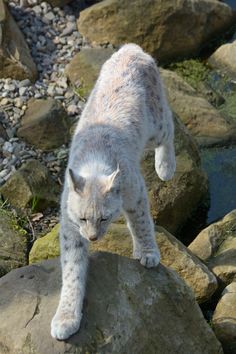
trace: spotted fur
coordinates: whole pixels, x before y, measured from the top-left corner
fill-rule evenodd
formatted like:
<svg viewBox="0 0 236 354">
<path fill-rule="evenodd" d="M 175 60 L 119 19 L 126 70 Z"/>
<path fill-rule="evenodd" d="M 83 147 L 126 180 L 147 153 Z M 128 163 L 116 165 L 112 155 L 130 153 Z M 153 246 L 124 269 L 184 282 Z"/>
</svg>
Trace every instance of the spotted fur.
<svg viewBox="0 0 236 354">
<path fill-rule="evenodd" d="M 152 57 L 142 51 L 138 45 L 130 44 L 124 46 L 109 59 L 103 66 L 96 84 L 89 98 L 81 117 L 74 135 L 71 147 L 61 204 L 61 229 L 60 233 L 62 273 L 63 283 L 59 305 L 51 325 L 51 333 L 54 338 L 65 339 L 78 330 L 80 325 L 85 288 L 87 265 L 87 250 L 89 241 L 102 238 L 111 222 L 123 211 L 133 240 L 133 257 L 140 260 L 141 264 L 148 268 L 157 266 L 159 262 L 159 251 L 154 238 L 154 227 L 150 212 L 146 188 L 140 169 L 140 160 L 145 146 L 150 143 L 154 144 L 155 152 L 155 168 L 157 173 L 162 180 L 168 180 L 173 176 L 175 169 L 175 156 L 173 142 L 174 130 L 171 112 L 168 106 L 157 66 Z"/>
</svg>

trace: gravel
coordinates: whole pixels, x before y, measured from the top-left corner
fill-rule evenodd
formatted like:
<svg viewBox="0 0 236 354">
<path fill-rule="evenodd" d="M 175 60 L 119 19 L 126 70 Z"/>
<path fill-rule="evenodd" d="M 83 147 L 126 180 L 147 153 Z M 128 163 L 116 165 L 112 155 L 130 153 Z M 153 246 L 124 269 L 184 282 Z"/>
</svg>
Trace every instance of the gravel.
<svg viewBox="0 0 236 354">
<path fill-rule="evenodd" d="M 67 160 L 68 154 L 68 146 L 63 146 L 49 153 L 41 151 L 19 139 L 16 135 L 17 129 L 19 128 L 21 119 L 25 112 L 29 99 L 34 98 L 52 98 L 60 100 L 68 113 L 72 124 L 77 121 L 85 103 L 78 97 L 64 75 L 65 66 L 69 63 L 72 57 L 84 46 L 89 46 L 77 30 L 76 20 L 79 15 L 79 4 L 68 5 L 63 8 L 52 8 L 48 3 L 44 2 L 37 4 L 36 1 L 28 1 L 31 6 L 25 8 L 20 6 L 20 1 L 15 0 L 8 3 L 12 14 L 23 34 L 28 44 L 37 67 L 39 75 L 38 80 L 32 84 L 28 78 L 21 81 L 9 79 L 0 79 L 0 124 L 4 129 L 6 133 L 5 137 L 1 136 L 0 141 L 0 186 L 27 160 L 31 158 L 37 158 L 48 167 L 55 179 L 61 181 Z"/>
</svg>

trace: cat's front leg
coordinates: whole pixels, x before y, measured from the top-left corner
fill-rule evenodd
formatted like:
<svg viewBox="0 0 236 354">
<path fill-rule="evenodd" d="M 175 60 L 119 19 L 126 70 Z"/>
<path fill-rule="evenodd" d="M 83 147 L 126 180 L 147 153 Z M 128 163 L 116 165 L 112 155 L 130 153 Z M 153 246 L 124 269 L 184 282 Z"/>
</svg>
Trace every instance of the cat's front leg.
<svg viewBox="0 0 236 354">
<path fill-rule="evenodd" d="M 147 193 L 146 190 L 143 178 L 140 176 L 140 184 L 141 184 L 139 196 L 137 204 L 129 200 L 127 204 L 128 205 L 124 205 L 124 210 L 127 221 L 127 225 L 131 233 L 132 238 L 133 242 L 133 257 L 140 260 L 140 263 L 144 266 L 148 268 L 156 267 L 160 261 L 160 253 L 155 240 L 154 225 L 150 213 Z"/>
<path fill-rule="evenodd" d="M 82 309 L 85 289 L 87 266 L 87 258 L 88 260 L 87 252 L 88 242 L 79 235 L 78 231 L 74 230 L 72 225 L 67 224 L 62 227 L 60 232 L 61 254 L 62 278 L 63 283 L 61 292 L 60 301 L 56 313 L 51 322 L 51 335 L 55 338 L 61 340 L 67 339 L 79 329 L 82 316 Z"/>
</svg>

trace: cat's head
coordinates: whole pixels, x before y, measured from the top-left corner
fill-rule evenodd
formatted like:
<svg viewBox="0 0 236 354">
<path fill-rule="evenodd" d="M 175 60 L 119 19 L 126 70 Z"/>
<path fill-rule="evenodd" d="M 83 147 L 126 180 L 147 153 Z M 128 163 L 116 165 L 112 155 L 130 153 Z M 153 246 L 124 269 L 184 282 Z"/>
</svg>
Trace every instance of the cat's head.
<svg viewBox="0 0 236 354">
<path fill-rule="evenodd" d="M 74 171 L 70 169 L 68 174 L 69 182 L 69 191 L 67 203 L 68 213 L 69 217 L 72 221 L 79 229 L 81 235 L 89 241 L 95 241 L 101 238 L 105 233 L 110 223 L 120 215 L 122 204 L 120 189 L 120 172 L 118 167 L 114 172 L 109 175 L 101 175 L 85 177 L 80 176 Z"/>
</svg>

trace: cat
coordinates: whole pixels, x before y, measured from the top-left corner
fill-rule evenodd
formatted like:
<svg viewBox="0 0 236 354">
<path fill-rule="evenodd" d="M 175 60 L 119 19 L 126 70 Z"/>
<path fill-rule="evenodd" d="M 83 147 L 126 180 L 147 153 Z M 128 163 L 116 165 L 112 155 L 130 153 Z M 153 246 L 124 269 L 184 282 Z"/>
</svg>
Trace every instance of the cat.
<svg viewBox="0 0 236 354">
<path fill-rule="evenodd" d="M 147 193 L 144 180 L 140 171 L 140 161 L 144 148 L 148 143 L 155 147 L 155 169 L 161 180 L 169 180 L 175 172 L 174 128 L 171 111 L 167 102 L 158 69 L 153 58 L 142 50 L 137 44 L 126 44 L 110 57 L 103 65 L 99 76 L 80 118 L 72 141 L 61 202 L 61 218 L 60 237 L 62 276 L 63 283 L 59 305 L 51 324 L 51 335 L 55 338 L 62 340 L 67 338 L 79 329 L 82 315 L 82 306 L 84 297 L 88 259 L 87 251 L 89 243 L 101 239 L 110 224 L 123 212 L 126 218 L 133 242 L 133 255 L 135 259 L 139 259 L 142 265 L 148 268 L 156 267 L 161 259 L 154 235 L 154 227 L 150 212 Z"/>
</svg>

